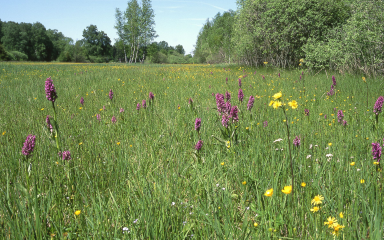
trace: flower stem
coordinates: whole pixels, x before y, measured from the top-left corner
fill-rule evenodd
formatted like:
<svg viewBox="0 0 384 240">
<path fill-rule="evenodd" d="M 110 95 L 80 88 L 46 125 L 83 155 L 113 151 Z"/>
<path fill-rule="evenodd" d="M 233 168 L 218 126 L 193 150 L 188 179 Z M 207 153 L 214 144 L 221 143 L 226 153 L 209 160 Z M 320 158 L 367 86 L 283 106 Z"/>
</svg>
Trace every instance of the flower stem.
<svg viewBox="0 0 384 240">
<path fill-rule="evenodd" d="M 288 121 L 286 113 L 284 108 L 282 108 L 285 116 L 286 122 L 285 120 L 287 130 L 288 140 L 288 145 L 289 155 L 291 167 L 292 186 L 292 195 L 293 197 L 294 189 L 294 179 L 293 164 L 294 166 L 293 161 L 291 153 L 291 148 L 290 135 Z"/>
<path fill-rule="evenodd" d="M 56 145 L 58 152 L 60 151 L 59 142 L 58 126 L 57 122 L 56 111 L 55 106 L 53 101 L 52 100 L 52 104 L 54 112 L 55 129 L 55 137 Z"/>
</svg>

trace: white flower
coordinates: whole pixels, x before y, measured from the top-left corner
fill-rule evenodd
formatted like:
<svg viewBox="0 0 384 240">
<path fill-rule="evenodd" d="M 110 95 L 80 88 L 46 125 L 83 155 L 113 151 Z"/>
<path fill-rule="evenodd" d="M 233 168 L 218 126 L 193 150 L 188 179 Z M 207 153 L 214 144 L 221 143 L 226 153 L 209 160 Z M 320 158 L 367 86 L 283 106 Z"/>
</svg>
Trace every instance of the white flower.
<svg viewBox="0 0 384 240">
<path fill-rule="evenodd" d="M 219 184 L 216 184 L 216 187 L 219 187 Z"/>
<path fill-rule="evenodd" d="M 175 202 L 172 202 L 172 206 L 176 205 L 175 204 Z"/>
<path fill-rule="evenodd" d="M 225 189 L 226 188 L 222 188 L 223 192 Z"/>
<path fill-rule="evenodd" d="M 311 155 L 307 155 L 306 159 L 307 157 L 307 159 L 311 158 Z"/>
<path fill-rule="evenodd" d="M 280 139 L 276 139 L 273 143 L 279 142 L 283 140 L 282 138 L 278 138 Z"/>
<path fill-rule="evenodd" d="M 135 224 L 137 223 L 138 219 L 136 219 L 132 222 Z"/>
<path fill-rule="evenodd" d="M 123 227 L 122 230 L 123 230 L 123 234 L 126 232 L 130 233 L 129 229 L 127 227 Z"/>
<path fill-rule="evenodd" d="M 309 149 L 312 149 L 313 145 L 311 144 L 310 143 Z"/>
<path fill-rule="evenodd" d="M 326 157 L 331 158 L 329 157 L 333 157 L 333 154 L 326 154 Z"/>
<path fill-rule="evenodd" d="M 357 169 L 357 171 L 360 171 L 362 169 Z"/>
</svg>

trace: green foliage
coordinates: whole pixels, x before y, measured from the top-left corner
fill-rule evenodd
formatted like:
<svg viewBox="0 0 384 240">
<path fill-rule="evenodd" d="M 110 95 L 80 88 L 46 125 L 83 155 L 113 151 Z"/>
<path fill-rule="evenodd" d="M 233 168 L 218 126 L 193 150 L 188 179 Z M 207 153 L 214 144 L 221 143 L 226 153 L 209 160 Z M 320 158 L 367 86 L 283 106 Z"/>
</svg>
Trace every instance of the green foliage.
<svg viewBox="0 0 384 240">
<path fill-rule="evenodd" d="M 10 56 L 9 55 L 4 48 L 0 42 L 0 61 L 6 61 L 10 60 Z"/>
<path fill-rule="evenodd" d="M 28 56 L 25 54 L 21 52 L 15 51 L 11 51 L 9 52 L 8 53 L 8 57 L 9 57 L 11 61 L 24 61 L 28 60 Z"/>
<path fill-rule="evenodd" d="M 104 61 L 109 58 L 112 49 L 111 42 L 110 38 L 107 35 L 107 34 L 102 31 L 98 31 L 97 26 L 95 25 L 91 25 L 85 28 L 83 32 L 83 40 L 82 38 L 83 43 L 82 47 L 83 47 L 86 54 L 91 62 L 98 62 L 103 59 L 104 59 Z"/>
</svg>

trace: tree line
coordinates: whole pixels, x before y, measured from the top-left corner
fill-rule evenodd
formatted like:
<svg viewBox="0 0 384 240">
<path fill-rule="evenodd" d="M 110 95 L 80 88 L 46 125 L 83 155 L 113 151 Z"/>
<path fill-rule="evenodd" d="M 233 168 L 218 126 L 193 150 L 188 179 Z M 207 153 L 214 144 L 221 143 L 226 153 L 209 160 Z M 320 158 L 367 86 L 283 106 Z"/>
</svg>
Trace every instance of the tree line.
<svg viewBox="0 0 384 240">
<path fill-rule="evenodd" d="M 200 32 L 197 39 L 194 55 L 199 62 L 215 63 L 222 62 L 228 63 L 232 62 L 252 66 L 259 66 L 265 63 L 279 67 L 296 67 L 301 64 L 311 69 L 331 69 L 341 71 L 361 71 L 367 74 L 375 74 L 383 71 L 384 55 L 383 47 L 384 41 L 384 4 L 382 0 L 365 1 L 349 0 L 334 1 L 330 0 L 306 0 L 302 1 L 290 0 L 237 0 L 238 8 L 236 12 L 229 11 L 222 14 L 218 13 L 212 20 L 207 20 Z"/>
</svg>

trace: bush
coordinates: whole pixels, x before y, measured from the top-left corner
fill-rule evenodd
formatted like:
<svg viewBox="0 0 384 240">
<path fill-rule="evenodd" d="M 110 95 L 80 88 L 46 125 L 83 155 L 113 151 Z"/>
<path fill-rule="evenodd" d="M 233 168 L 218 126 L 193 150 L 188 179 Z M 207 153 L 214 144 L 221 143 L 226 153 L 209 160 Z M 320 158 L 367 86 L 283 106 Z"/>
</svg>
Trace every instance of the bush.
<svg viewBox="0 0 384 240">
<path fill-rule="evenodd" d="M 9 55 L 1 44 L 0 45 L 0 61 L 6 61 L 10 60 L 10 56 Z"/>
<path fill-rule="evenodd" d="M 28 56 L 25 54 L 21 52 L 15 51 L 10 51 L 12 52 L 8 52 L 10 60 L 13 61 L 24 61 L 28 60 Z"/>
</svg>

